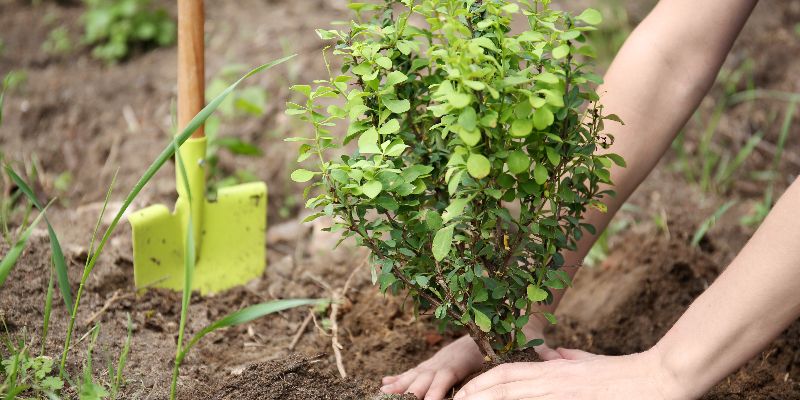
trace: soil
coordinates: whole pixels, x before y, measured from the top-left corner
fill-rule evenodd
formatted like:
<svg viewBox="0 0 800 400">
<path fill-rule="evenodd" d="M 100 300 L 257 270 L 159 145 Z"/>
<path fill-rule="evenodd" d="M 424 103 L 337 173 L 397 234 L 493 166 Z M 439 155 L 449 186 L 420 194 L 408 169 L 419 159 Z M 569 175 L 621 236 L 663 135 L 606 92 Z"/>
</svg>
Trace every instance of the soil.
<svg viewBox="0 0 800 400">
<path fill-rule="evenodd" d="M 215 319 L 244 306 L 278 298 L 331 296 L 357 270 L 338 319 L 344 366 L 349 378 L 339 378 L 327 331 L 329 310 L 317 310 L 315 321 L 306 326 L 293 350 L 288 347 L 311 310 L 290 310 L 208 335 L 193 349 L 181 368 L 179 398 L 252 399 L 378 399 L 379 378 L 411 368 L 460 335 L 456 332 L 440 332 L 427 316 L 416 319 L 404 297 L 383 296 L 371 284 L 368 268 L 360 266 L 366 254 L 348 243 L 333 251 L 337 238 L 321 231 L 322 224 L 302 224 L 301 187 L 288 181 L 295 154 L 282 138 L 304 129 L 282 114 L 290 84 L 310 81 L 325 75 L 319 55 L 323 46 L 312 30 L 349 16 L 343 0 L 243 0 L 235 2 L 207 2 L 207 69 L 210 79 L 227 64 L 257 65 L 291 52 L 300 54 L 294 61 L 248 82 L 269 92 L 269 107 L 262 117 L 228 121 L 220 133 L 252 141 L 266 152 L 260 158 L 222 157 L 220 166 L 226 174 L 245 168 L 269 184 L 268 268 L 260 279 L 221 294 L 192 297 L 188 330 L 191 334 Z M 0 55 L 0 76 L 13 69 L 26 71 L 27 82 L 9 93 L 0 134 L 0 153 L 15 166 L 38 169 L 36 188 L 41 198 L 60 198 L 49 214 L 65 248 L 73 290 L 77 289 L 91 234 L 108 184 L 118 168 L 112 210 L 166 143 L 170 130 L 170 112 L 175 93 L 175 47 L 137 52 L 120 64 L 106 65 L 92 59 L 82 46 L 67 55 L 46 54 L 40 48 L 51 29 L 64 25 L 75 43 L 80 40 L 80 4 L 0 0 L 0 36 L 6 47 Z M 548 336 L 552 344 L 612 355 L 641 351 L 653 345 L 696 297 L 711 284 L 754 231 L 738 222 L 763 195 L 766 183 L 741 172 L 729 191 L 702 192 L 673 169 L 675 155 L 670 153 L 616 219 L 628 225 L 610 238 L 608 256 L 600 265 L 582 271 L 559 311 L 559 323 Z M 81 369 L 88 341 L 83 337 L 96 322 L 102 325 L 95 356 L 96 376 L 108 381 L 105 364 L 116 361 L 126 337 L 128 314 L 133 322 L 132 344 L 121 399 L 162 399 L 167 397 L 180 313 L 180 295 L 166 290 L 134 291 L 129 227 L 120 225 L 88 281 L 78 317 L 76 341 L 69 354 L 68 372 L 75 377 Z M 800 1 L 763 0 L 725 65 L 731 71 L 753 59 L 749 81 L 737 87 L 800 92 L 800 43 L 794 26 L 800 18 Z M 800 399 L 800 324 L 795 323 L 763 353 L 713 388 L 705 399 Z M 0 294 L 0 314 L 11 335 L 39 344 L 50 254 L 46 231 L 37 230 Z M 742 170 L 761 170 L 771 163 L 786 103 L 764 100 L 730 106 L 721 118 L 714 146 L 738 150 L 754 132 L 764 129 L 765 138 Z M 174 172 L 169 165 L 148 185 L 132 207 L 174 202 Z M 67 315 L 60 298 L 56 298 L 45 353 L 57 358 L 64 341 Z M 776 179 L 778 191 L 793 180 L 800 162 L 799 136 L 791 135 Z M 699 224 L 730 198 L 738 202 L 695 247 L 689 244 Z M 686 130 L 688 152 L 693 152 L 705 127 L 691 123 Z M 709 115 L 724 90 L 718 84 L 701 108 L 701 115 Z M 624 2 L 634 22 L 647 13 L 646 2 Z M 58 176 L 71 175 L 70 185 L 57 185 Z M 174 2 L 157 1 L 174 14 Z M 12 215 L 12 226 L 21 222 L 19 213 Z M 0 244 L 0 255 L 8 252 L 8 245 Z M 799 127 L 797 118 L 790 125 L 795 133 Z"/>
</svg>

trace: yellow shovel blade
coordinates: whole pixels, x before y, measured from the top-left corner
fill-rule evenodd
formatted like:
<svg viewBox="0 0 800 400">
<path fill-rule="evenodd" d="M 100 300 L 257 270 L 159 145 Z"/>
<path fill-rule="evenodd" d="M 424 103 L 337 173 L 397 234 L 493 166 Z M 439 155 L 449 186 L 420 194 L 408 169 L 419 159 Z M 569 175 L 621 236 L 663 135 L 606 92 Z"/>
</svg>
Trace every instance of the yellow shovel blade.
<svg viewBox="0 0 800 400">
<path fill-rule="evenodd" d="M 218 292 L 247 282 L 262 275 L 266 262 L 266 251 L 265 246 L 267 187 L 262 181 L 219 189 L 216 201 L 206 201 L 202 210 L 202 222 L 192 288 L 204 294 Z M 170 213 L 166 206 L 158 205 L 139 210 L 128 217 L 132 229 L 135 283 L 137 287 L 157 287 L 178 290 L 183 289 L 185 236 L 186 217 L 190 211 L 187 203 L 179 198 L 174 213 Z"/>
</svg>

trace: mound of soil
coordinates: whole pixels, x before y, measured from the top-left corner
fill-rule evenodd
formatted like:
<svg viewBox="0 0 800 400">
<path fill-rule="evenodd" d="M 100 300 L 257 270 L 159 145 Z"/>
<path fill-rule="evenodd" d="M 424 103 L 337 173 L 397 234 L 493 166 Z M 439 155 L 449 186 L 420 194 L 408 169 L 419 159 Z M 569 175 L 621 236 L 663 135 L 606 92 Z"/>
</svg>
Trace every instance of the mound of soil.
<svg viewBox="0 0 800 400">
<path fill-rule="evenodd" d="M 310 358 L 297 355 L 293 355 L 286 358 L 249 366 L 239 377 L 231 380 L 216 390 L 213 399 L 218 400 L 296 400 L 316 399 L 325 400 L 361 400 L 366 399 L 389 398 L 376 395 L 377 388 L 374 382 L 362 382 L 352 379 L 343 379 L 332 374 L 330 370 L 317 368 L 315 365 L 323 356 Z"/>
</svg>

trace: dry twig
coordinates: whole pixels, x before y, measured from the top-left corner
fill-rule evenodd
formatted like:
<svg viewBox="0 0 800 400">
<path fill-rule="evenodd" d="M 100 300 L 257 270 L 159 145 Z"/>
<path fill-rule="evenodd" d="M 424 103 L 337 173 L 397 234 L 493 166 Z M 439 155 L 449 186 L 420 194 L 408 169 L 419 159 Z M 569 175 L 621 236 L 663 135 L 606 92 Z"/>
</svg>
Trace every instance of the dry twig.
<svg viewBox="0 0 800 400">
<path fill-rule="evenodd" d="M 129 293 L 121 294 L 121 290 L 117 289 L 112 295 L 109 299 L 107 299 L 102 308 L 90 316 L 84 323 L 85 326 L 89 326 L 93 323 L 117 301 L 133 297 L 136 295 L 132 292 Z"/>
<path fill-rule="evenodd" d="M 293 350 L 299 341 L 313 317 L 313 308 L 305 318 L 295 334 L 288 348 L 289 350 Z"/>
<path fill-rule="evenodd" d="M 344 347 L 340 343 L 338 339 L 338 331 L 339 329 L 337 320 L 338 314 L 341 304 L 346 298 L 350 285 L 356 273 L 367 263 L 368 257 L 365 257 L 363 262 L 351 272 L 342 289 L 336 289 L 333 293 L 330 317 L 331 329 L 331 340 L 336 362 L 337 368 L 342 378 L 346 378 L 347 376 L 342 359 L 341 351 Z"/>
</svg>

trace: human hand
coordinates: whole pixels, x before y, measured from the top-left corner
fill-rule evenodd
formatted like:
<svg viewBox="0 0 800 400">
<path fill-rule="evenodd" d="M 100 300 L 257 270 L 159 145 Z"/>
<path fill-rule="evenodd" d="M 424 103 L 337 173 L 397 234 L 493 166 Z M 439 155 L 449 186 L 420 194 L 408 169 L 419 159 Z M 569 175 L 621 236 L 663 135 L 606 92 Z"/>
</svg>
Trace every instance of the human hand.
<svg viewBox="0 0 800 400">
<path fill-rule="evenodd" d="M 442 400 L 451 387 L 469 375 L 480 370 L 483 363 L 483 357 L 474 341 L 468 336 L 464 336 L 442 348 L 432 357 L 413 368 L 399 375 L 383 377 L 381 391 L 388 394 L 394 394 L 411 393 L 421 399 L 430 400 Z"/>
<path fill-rule="evenodd" d="M 465 385 L 455 396 L 454 400 L 468 400 L 587 399 L 599 400 L 640 399 L 663 400 L 688 399 L 687 391 L 662 367 L 660 359 L 656 350 L 625 356 L 600 356 L 578 350 L 560 349 L 554 350 L 561 355 L 562 359 L 538 363 L 510 363 L 499 366 L 475 378 Z"/>
<path fill-rule="evenodd" d="M 483 365 L 483 357 L 478 347 L 470 336 L 465 336 L 440 349 L 434 356 L 414 368 L 396 376 L 388 376 L 383 378 L 381 391 L 392 394 L 411 393 L 418 397 L 427 400 L 442 400 L 450 389 L 456 384 L 471 374 L 480 370 Z M 531 322 L 524 329 L 527 338 L 542 338 L 543 323 L 537 318 L 531 318 Z M 563 358 L 559 353 L 545 345 L 540 345 L 535 348 L 540 357 L 546 360 L 552 360 Z"/>
</svg>

